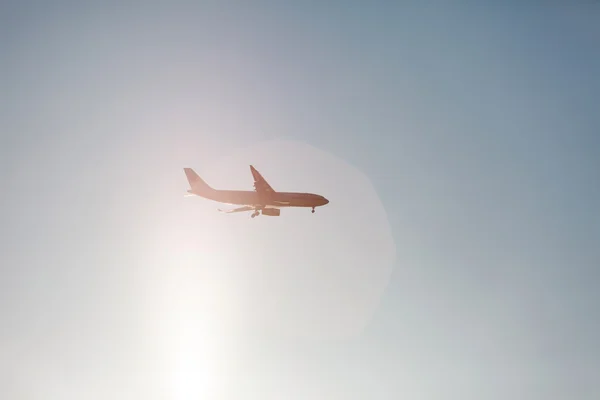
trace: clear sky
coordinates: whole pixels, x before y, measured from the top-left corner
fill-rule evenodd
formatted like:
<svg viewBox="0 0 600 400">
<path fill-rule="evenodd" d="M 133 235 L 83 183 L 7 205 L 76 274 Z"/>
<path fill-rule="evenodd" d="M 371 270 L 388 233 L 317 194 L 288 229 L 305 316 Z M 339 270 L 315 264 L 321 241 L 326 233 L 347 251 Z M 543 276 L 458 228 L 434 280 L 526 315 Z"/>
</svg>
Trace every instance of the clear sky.
<svg viewBox="0 0 600 400">
<path fill-rule="evenodd" d="M 392 2 L 165 2 L 12 2 L 0 4 L 0 357 L 0 397 L 10 399 L 282 399 L 596 399 L 600 387 L 600 3 L 591 1 L 475 5 Z M 251 189 L 249 163 L 255 163 L 275 189 L 315 191 L 332 201 L 313 215 L 305 210 L 284 210 L 280 219 L 216 214 L 214 204 L 181 196 L 188 187 L 182 168 L 191 166 L 216 187 Z"/>
</svg>

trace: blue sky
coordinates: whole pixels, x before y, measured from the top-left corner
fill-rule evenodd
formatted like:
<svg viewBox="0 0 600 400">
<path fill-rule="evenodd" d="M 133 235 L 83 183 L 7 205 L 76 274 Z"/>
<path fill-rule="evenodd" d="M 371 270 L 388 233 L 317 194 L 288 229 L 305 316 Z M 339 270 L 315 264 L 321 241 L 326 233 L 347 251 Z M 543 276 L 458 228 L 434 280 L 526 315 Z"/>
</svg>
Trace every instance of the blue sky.
<svg viewBox="0 0 600 400">
<path fill-rule="evenodd" d="M 476 398 L 591 399 L 598 391 L 599 352 L 600 226 L 600 112 L 600 4 L 591 2 L 539 5 L 394 5 L 389 2 L 289 3 L 242 3 L 83 5 L 14 2 L 0 6 L 0 132 L 0 173 L 4 190 L 0 204 L 0 293 L 2 381 L 0 392 L 7 397 L 66 398 L 91 390 L 100 398 L 187 398 L 193 389 L 176 394 L 167 382 L 166 353 L 152 350 L 165 337 L 163 319 L 152 316 L 159 306 L 166 317 L 177 307 L 165 300 L 148 303 L 164 277 L 162 270 L 209 257 L 200 249 L 183 262 L 169 238 L 208 234 L 190 221 L 210 220 L 214 230 L 245 247 L 241 232 L 251 241 L 231 262 L 251 271 L 296 250 L 272 232 L 310 235 L 315 226 L 340 233 L 347 225 L 385 239 L 388 226 L 396 248 L 393 274 L 364 332 L 348 340 L 309 342 L 240 333 L 236 365 L 218 376 L 229 397 L 308 398 L 317 393 L 332 398 Z M 182 202 L 180 196 L 187 188 L 181 168 L 188 166 L 207 171 L 222 158 L 272 139 L 301 140 L 333 158 L 305 151 L 340 172 L 337 188 L 332 171 L 323 170 L 312 186 L 342 196 L 357 173 L 331 159 L 341 160 L 368 178 L 380 202 L 335 212 L 335 201 L 313 216 L 326 222 L 306 222 L 306 215 L 291 213 L 272 224 L 223 219 L 199 203 Z M 311 241 L 316 255 L 306 256 L 320 266 L 317 252 L 354 242 L 359 235 L 347 232 Z M 296 180 L 289 185 L 311 185 L 302 175 L 302 156 L 293 164 L 270 154 L 262 162 L 295 172 Z M 249 171 L 236 169 L 220 175 L 213 168 L 211 180 L 239 184 L 249 179 Z M 261 237 L 275 238 L 273 259 L 250 249 L 262 244 Z M 263 174 L 285 183 L 285 173 L 268 168 Z M 78 378 L 78 384 L 61 379 L 61 372 Z M 302 271 L 303 265 L 291 263 L 289 272 Z M 375 254 L 373 265 L 386 262 Z M 244 160 L 260 150 L 245 151 Z M 229 266 L 225 258 L 213 262 Z"/>
</svg>

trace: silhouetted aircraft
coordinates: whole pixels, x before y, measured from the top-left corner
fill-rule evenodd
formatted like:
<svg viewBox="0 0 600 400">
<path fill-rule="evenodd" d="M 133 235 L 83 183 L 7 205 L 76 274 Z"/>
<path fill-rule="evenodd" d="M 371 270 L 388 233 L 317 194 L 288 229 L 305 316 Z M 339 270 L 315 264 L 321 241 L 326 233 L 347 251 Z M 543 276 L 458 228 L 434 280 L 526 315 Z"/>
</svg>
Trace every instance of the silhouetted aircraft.
<svg viewBox="0 0 600 400">
<path fill-rule="evenodd" d="M 252 219 L 260 214 L 268 216 L 279 216 L 281 207 L 305 207 L 312 208 L 312 213 L 314 213 L 316 207 L 328 204 L 329 202 L 326 198 L 320 195 L 309 193 L 283 192 L 277 192 L 273 189 L 256 169 L 250 164 L 250 169 L 254 179 L 254 191 L 217 190 L 209 186 L 195 171 L 190 168 L 184 168 L 187 179 L 191 187 L 187 192 L 191 195 L 195 195 L 215 201 L 223 203 L 238 205 L 243 205 L 243 207 L 225 211 L 220 209 L 219 211 L 227 213 L 254 211 L 251 215 Z"/>
</svg>

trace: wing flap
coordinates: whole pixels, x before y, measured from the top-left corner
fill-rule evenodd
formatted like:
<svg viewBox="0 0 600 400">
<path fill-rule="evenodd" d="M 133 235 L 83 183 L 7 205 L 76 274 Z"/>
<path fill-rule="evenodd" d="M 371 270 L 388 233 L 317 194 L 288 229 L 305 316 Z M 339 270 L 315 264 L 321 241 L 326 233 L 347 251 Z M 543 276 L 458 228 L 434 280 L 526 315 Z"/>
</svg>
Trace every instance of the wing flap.
<svg viewBox="0 0 600 400">
<path fill-rule="evenodd" d="M 234 213 L 239 212 L 252 211 L 256 209 L 254 207 L 246 206 L 244 207 L 242 207 L 230 210 L 225 210 L 219 209 L 217 210 L 223 213 Z"/>
</svg>

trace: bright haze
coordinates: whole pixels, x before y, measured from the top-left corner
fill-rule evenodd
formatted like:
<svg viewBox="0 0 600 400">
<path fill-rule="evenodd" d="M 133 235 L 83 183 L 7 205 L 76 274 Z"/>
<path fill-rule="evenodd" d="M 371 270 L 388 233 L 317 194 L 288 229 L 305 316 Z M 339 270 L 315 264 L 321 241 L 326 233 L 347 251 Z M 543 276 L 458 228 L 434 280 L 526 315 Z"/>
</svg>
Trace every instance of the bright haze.
<svg viewBox="0 0 600 400">
<path fill-rule="evenodd" d="M 177 2 L 2 2 L 0 10 L 0 399 L 479 399 L 596 399 L 600 389 L 600 97 L 600 3 L 591 1 L 535 3 L 414 5 L 386 2 Z M 218 214 L 223 205 L 198 197 L 183 197 L 189 187 L 182 168 L 192 168 L 215 189 L 252 190 L 252 164 L 277 191 L 318 193 L 331 201 L 311 214 L 310 209 L 282 209 L 280 217 Z"/>
</svg>

